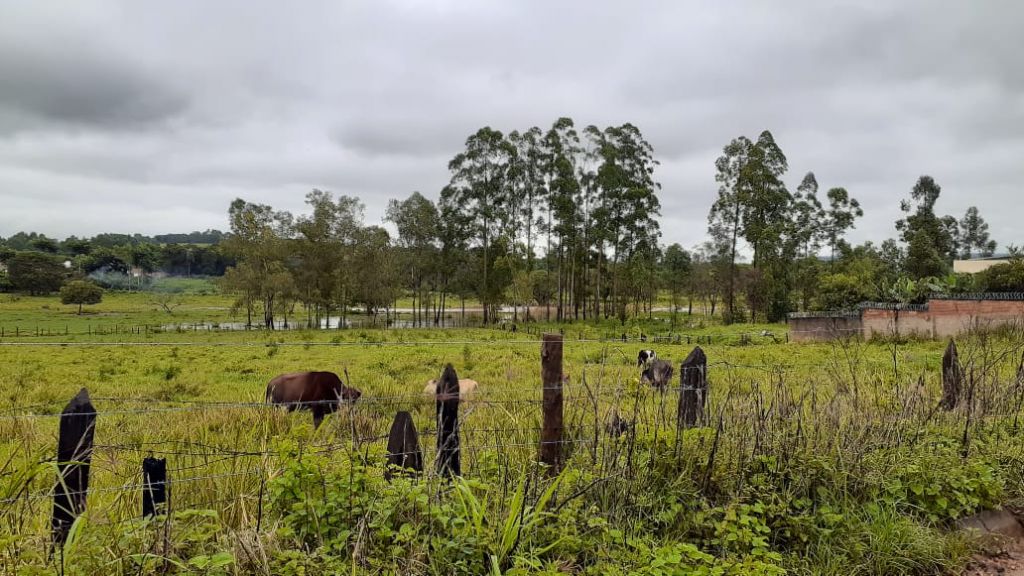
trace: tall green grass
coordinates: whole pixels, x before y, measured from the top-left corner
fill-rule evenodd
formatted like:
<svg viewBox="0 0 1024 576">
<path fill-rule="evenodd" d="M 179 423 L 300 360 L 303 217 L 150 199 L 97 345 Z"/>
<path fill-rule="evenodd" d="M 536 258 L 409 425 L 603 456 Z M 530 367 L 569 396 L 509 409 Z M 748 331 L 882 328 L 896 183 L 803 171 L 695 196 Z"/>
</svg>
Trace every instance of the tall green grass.
<svg viewBox="0 0 1024 576">
<path fill-rule="evenodd" d="M 0 573 L 54 573 L 47 553 L 50 468 L 59 418 L 15 415 L 56 414 L 80 387 L 87 386 L 99 411 L 88 510 L 65 559 L 65 573 L 309 574 L 314 573 L 691 574 L 934 574 L 956 569 L 971 551 L 971 541 L 954 530 L 954 520 L 979 509 L 1017 501 L 1022 493 L 1022 451 L 1017 414 L 1023 385 L 1016 377 L 1022 339 L 1014 333 L 961 339 L 961 357 L 969 366 L 971 397 L 954 412 L 936 411 L 942 342 L 895 343 L 739 344 L 735 339 L 707 345 L 711 391 L 707 427 L 678 431 L 674 418 L 677 395 L 641 387 L 635 357 L 641 343 L 575 341 L 569 325 L 565 344 L 567 465 L 559 476 L 535 465 L 541 416 L 539 344 L 529 335 L 487 330 L 412 330 L 151 334 L 140 339 L 154 346 L 0 346 L 0 447 L 0 499 L 15 499 L 0 509 Z M 480 394 L 462 405 L 464 480 L 450 484 L 436 478 L 384 482 L 384 438 L 396 410 L 409 410 L 420 433 L 428 469 L 433 462 L 434 403 L 422 389 L 448 363 L 480 384 Z M 310 415 L 219 403 L 261 402 L 267 380 L 284 371 L 346 369 L 365 397 L 313 430 Z M 120 490 L 140 482 L 140 461 L 148 454 L 167 457 L 172 479 L 170 517 L 142 521 L 139 489 Z M 693 348 L 684 344 L 648 344 L 676 365 Z M 614 414 L 635 421 L 632 432 L 613 437 L 604 428 Z M 109 335 L 78 343 L 115 340 Z"/>
</svg>

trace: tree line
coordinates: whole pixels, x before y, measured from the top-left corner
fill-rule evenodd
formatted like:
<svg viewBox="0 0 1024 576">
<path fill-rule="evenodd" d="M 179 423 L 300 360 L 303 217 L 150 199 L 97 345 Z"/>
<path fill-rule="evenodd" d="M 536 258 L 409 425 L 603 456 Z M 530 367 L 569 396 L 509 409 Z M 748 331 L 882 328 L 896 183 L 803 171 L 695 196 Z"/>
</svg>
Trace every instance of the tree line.
<svg viewBox="0 0 1024 576">
<path fill-rule="evenodd" d="M 661 281 L 656 269 L 659 259 L 659 204 L 653 148 L 633 124 L 577 130 L 571 118 L 559 118 L 547 131 L 536 127 L 506 134 L 486 126 L 468 137 L 463 148 L 448 164 L 450 179 L 436 202 L 417 192 L 389 202 L 384 220 L 398 232 L 394 239 L 383 227 L 363 223 L 363 206 L 359 199 L 315 190 L 306 197 L 310 214 L 299 216 L 237 199 L 229 210 L 231 232 L 223 247 L 240 262 L 225 275 L 225 285 L 240 295 L 239 305 L 251 315 L 260 311 L 268 328 L 276 317 L 288 318 L 299 305 L 305 322 L 317 326 L 335 310 L 343 315 L 357 305 L 372 314 L 393 309 L 401 295 L 409 294 L 415 323 L 439 323 L 446 313 L 471 299 L 480 307 L 484 323 L 493 321 L 500 305 L 512 306 L 514 318 L 557 320 L 618 317 L 624 320 L 631 311 L 652 311 Z"/>
<path fill-rule="evenodd" d="M 144 277 L 153 274 L 190 277 L 220 277 L 236 262 L 218 244 L 226 235 L 216 229 L 203 232 L 149 236 L 118 234 L 100 234 L 90 238 L 69 237 L 61 241 L 33 232 L 19 232 L 6 239 L 0 239 L 0 291 L 11 290 L 37 294 L 56 292 L 67 278 L 75 276 L 85 277 L 107 288 L 131 288 L 134 274 Z M 160 240 L 179 240 L 183 242 L 168 243 Z"/>
<path fill-rule="evenodd" d="M 847 308 L 865 300 L 896 300 L 921 299 L 928 291 L 945 292 L 989 289 L 989 275 L 970 277 L 951 275 L 953 259 L 992 255 L 997 247 L 976 207 L 969 208 L 962 219 L 934 212 L 942 189 L 931 176 L 921 176 L 900 208 L 906 215 L 895 223 L 898 239 L 888 239 L 878 246 L 871 242 L 853 247 L 843 238 L 864 214 L 859 202 L 844 187 L 830 187 L 819 200 L 819 184 L 813 172 L 806 173 L 794 193 L 788 190 L 783 178 L 788 170 L 788 160 L 770 132 L 764 130 L 755 141 L 741 135 L 727 144 L 715 164 L 719 193 L 708 215 L 709 240 L 703 247 L 704 253 L 721 264 L 717 267 L 725 304 L 725 322 L 762 318 L 778 322 L 794 309 Z M 739 266 L 741 244 L 751 256 L 749 265 Z"/>
<path fill-rule="evenodd" d="M 571 118 L 559 118 L 547 130 L 536 127 L 504 133 L 486 126 L 470 135 L 448 164 L 449 181 L 433 200 L 418 192 L 389 201 L 382 225 L 366 225 L 361 200 L 316 189 L 307 195 L 308 214 L 298 215 L 238 199 L 228 208 L 230 230 L 154 236 L 102 234 L 89 239 L 70 237 L 60 242 L 34 233 L 19 233 L 0 243 L 0 261 L 8 264 L 0 286 L 40 293 L 55 291 L 68 273 L 58 267 L 67 258 L 75 272 L 98 279 L 135 270 L 182 275 L 223 276 L 222 287 L 237 296 L 236 307 L 269 328 L 281 321 L 319 326 L 358 307 L 370 315 L 394 310 L 404 297 L 416 324 L 440 324 L 445 315 L 471 301 L 487 322 L 495 320 L 500 306 L 510 307 L 513 319 L 591 320 L 651 315 L 661 294 L 667 295 L 673 323 L 682 310 L 692 314 L 695 302 L 712 315 L 720 313 L 726 322 L 783 320 L 793 310 L 847 308 L 865 300 L 910 301 L 932 292 L 1010 289 L 1016 286 L 1016 268 L 972 277 L 950 274 L 953 259 L 992 255 L 997 246 L 976 206 L 960 218 L 936 213 L 942 189 L 931 176 L 921 176 L 901 205 L 903 216 L 894 224 L 896 238 L 852 246 L 844 238 L 864 214 L 859 202 L 842 185 L 821 188 L 813 172 L 807 172 L 793 192 L 785 184 L 789 161 L 770 131 L 751 139 L 741 135 L 728 143 L 714 164 L 718 194 L 708 214 L 708 239 L 691 249 L 660 245 L 660 204 L 654 149 L 632 124 L 578 129 Z"/>
</svg>

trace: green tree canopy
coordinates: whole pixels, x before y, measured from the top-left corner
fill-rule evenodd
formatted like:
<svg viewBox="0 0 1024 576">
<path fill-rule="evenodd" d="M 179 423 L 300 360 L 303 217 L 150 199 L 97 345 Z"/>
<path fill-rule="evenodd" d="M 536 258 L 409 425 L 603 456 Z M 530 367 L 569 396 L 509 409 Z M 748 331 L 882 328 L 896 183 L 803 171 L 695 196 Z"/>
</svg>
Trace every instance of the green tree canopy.
<svg viewBox="0 0 1024 576">
<path fill-rule="evenodd" d="M 901 234 L 901 239 L 906 246 L 905 270 L 912 278 L 917 279 L 933 276 L 943 276 L 949 271 L 952 259 L 956 256 L 956 240 L 949 225 L 935 213 L 935 206 L 941 193 L 941 188 L 931 176 L 924 175 L 920 177 L 912 190 L 910 199 L 901 202 L 901 210 L 907 215 L 896 223 L 896 228 Z"/>
<path fill-rule="evenodd" d="M 83 305 L 88 304 L 97 304 L 101 302 L 103 294 L 103 290 L 98 286 L 91 282 L 80 280 L 74 280 L 61 287 L 60 292 L 61 303 L 66 305 L 73 304 L 78 304 L 78 314 L 81 315 Z"/>
<path fill-rule="evenodd" d="M 958 224 L 959 228 L 959 238 L 960 256 L 964 259 L 969 259 L 975 254 L 985 257 L 993 255 L 998 243 L 990 239 L 988 223 L 980 215 L 977 207 L 971 206 Z"/>
<path fill-rule="evenodd" d="M 847 273 L 833 273 L 820 275 L 816 296 L 816 307 L 821 310 L 849 310 L 861 302 L 877 298 L 877 292 L 872 285 L 866 283 L 856 275 Z"/>
<path fill-rule="evenodd" d="M 979 273 L 976 281 L 982 290 L 988 292 L 1024 292 L 1024 259 L 1016 258 L 1007 263 L 995 265 Z"/>
<path fill-rule="evenodd" d="M 18 252 L 7 261 L 9 282 L 14 289 L 34 295 L 48 294 L 59 290 L 63 283 L 67 273 L 62 264 L 62 260 L 49 254 L 38 252 Z"/>
</svg>

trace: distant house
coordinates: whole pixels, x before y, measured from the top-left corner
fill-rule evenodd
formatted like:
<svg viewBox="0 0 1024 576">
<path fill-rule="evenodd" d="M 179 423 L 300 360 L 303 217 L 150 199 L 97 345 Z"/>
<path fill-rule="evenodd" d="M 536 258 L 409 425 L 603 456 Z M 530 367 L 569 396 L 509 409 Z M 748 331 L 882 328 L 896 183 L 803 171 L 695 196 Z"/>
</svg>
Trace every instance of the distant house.
<svg viewBox="0 0 1024 576">
<path fill-rule="evenodd" d="M 1006 254 L 996 255 L 988 257 L 982 257 L 965 260 L 954 260 L 953 265 L 953 271 L 956 273 L 967 273 L 972 274 L 981 272 L 995 265 L 1006 263 L 1010 261 L 1010 256 Z"/>
</svg>

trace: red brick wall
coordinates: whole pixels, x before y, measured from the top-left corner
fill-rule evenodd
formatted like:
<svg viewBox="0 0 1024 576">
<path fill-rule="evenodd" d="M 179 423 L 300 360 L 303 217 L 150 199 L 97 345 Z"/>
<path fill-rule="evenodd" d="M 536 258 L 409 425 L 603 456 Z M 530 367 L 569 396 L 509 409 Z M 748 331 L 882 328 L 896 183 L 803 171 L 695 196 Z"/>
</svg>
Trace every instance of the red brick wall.
<svg viewBox="0 0 1024 576">
<path fill-rule="evenodd" d="M 790 338 L 793 341 L 825 341 L 852 336 L 858 336 L 861 332 L 861 321 L 858 317 L 839 316 L 841 317 L 828 317 L 790 318 L 788 322 Z"/>
<path fill-rule="evenodd" d="M 937 338 L 947 338 L 958 334 L 976 326 L 992 328 L 997 326 L 1024 322 L 1024 301 L 996 300 L 929 300 L 927 311 L 899 311 L 876 309 L 866 309 L 862 311 L 863 336 L 868 339 L 875 335 L 892 335 L 895 328 L 900 335 L 915 335 Z"/>
</svg>

